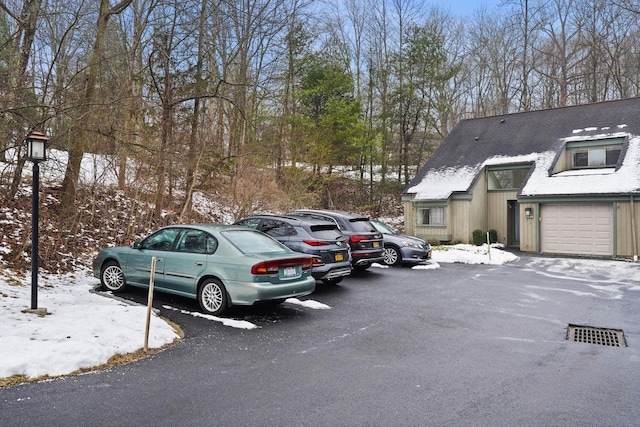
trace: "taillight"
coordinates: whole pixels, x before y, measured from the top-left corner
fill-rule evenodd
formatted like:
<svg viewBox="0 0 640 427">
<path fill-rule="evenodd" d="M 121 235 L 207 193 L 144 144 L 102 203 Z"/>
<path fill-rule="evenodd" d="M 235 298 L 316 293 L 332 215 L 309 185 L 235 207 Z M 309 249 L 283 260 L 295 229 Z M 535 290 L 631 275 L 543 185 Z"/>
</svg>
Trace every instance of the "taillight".
<svg viewBox="0 0 640 427">
<path fill-rule="evenodd" d="M 301 266 L 303 271 L 312 269 L 313 261 L 311 257 L 306 257 L 304 258 L 296 258 L 261 262 L 252 266 L 251 273 L 255 275 L 277 274 L 280 268 Z"/>
<path fill-rule="evenodd" d="M 314 256 L 313 259 L 313 266 L 321 266 L 325 265 L 324 261 L 320 257 Z"/>
<path fill-rule="evenodd" d="M 312 258 L 304 258 L 303 261 L 302 267 L 303 271 L 307 270 L 311 270 L 313 265 L 313 261 Z"/>
<path fill-rule="evenodd" d="M 311 246 L 326 246 L 331 244 L 330 242 L 324 241 L 314 240 L 306 239 L 302 241 Z"/>
<path fill-rule="evenodd" d="M 352 243 L 358 243 L 369 239 L 368 236 L 351 235 L 349 237 Z"/>
</svg>

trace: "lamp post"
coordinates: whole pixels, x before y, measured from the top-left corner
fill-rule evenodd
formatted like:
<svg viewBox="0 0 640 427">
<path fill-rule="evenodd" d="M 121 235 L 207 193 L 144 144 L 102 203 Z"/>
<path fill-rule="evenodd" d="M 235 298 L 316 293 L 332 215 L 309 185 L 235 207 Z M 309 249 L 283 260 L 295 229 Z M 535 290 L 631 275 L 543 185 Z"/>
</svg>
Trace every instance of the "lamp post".
<svg viewBox="0 0 640 427">
<path fill-rule="evenodd" d="M 31 256 L 32 260 L 31 264 L 32 270 L 31 311 L 40 314 L 46 314 L 46 309 L 41 310 L 45 313 L 39 313 L 37 305 L 38 277 L 38 270 L 39 252 L 38 243 L 39 239 L 38 234 L 39 212 L 39 163 L 46 160 L 46 144 L 48 139 L 43 133 L 35 131 L 31 131 L 25 139 L 27 146 L 27 159 L 33 163 L 33 171 L 32 214 L 32 247 Z"/>
</svg>

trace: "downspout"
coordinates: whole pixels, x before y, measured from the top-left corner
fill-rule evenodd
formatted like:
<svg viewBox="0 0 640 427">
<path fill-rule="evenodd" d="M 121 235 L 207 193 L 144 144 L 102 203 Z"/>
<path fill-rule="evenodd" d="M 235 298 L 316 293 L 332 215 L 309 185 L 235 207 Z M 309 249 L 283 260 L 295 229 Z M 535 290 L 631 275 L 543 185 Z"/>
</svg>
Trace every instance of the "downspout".
<svg viewBox="0 0 640 427">
<path fill-rule="evenodd" d="M 485 223 L 484 229 L 488 231 L 489 225 L 489 193 L 488 188 L 489 184 L 488 167 L 485 166 L 484 171 L 484 179 L 485 183 L 484 188 L 485 205 L 484 210 L 484 225 Z"/>
<path fill-rule="evenodd" d="M 633 258 L 634 262 L 638 262 L 638 251 L 636 231 L 635 211 L 634 200 L 634 196 L 630 195 L 631 218 L 632 238 L 633 254 Z"/>
</svg>

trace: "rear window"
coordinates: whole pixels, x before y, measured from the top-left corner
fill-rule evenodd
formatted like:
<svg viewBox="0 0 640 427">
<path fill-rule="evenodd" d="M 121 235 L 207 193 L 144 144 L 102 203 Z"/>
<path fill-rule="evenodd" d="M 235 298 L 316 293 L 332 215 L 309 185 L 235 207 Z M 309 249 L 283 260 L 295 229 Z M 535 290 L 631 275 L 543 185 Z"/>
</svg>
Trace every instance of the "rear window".
<svg viewBox="0 0 640 427">
<path fill-rule="evenodd" d="M 369 221 L 368 218 L 355 218 L 348 220 L 353 230 L 357 232 L 378 232 Z"/>
<path fill-rule="evenodd" d="M 283 253 L 291 251 L 288 248 L 277 241 L 261 233 L 250 230 L 233 230 L 222 232 L 222 235 L 244 254 L 259 253 Z"/>
<path fill-rule="evenodd" d="M 335 240 L 343 235 L 336 226 L 332 224 L 328 224 L 326 225 L 314 225 L 310 226 L 310 234 L 314 237 L 321 239 Z"/>
</svg>

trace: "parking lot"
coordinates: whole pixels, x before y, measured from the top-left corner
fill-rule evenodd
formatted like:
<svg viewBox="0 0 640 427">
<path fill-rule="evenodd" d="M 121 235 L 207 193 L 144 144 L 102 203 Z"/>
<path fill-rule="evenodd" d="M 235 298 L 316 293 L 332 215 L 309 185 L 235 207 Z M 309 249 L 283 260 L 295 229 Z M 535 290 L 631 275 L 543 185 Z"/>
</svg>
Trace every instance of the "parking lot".
<svg viewBox="0 0 640 427">
<path fill-rule="evenodd" d="M 639 395 L 640 290 L 635 263 L 521 257 L 519 261 L 504 266 L 445 264 L 434 270 L 413 270 L 409 268 L 372 268 L 349 277 L 337 286 L 321 286 L 304 301 L 289 301 L 280 306 L 234 307 L 225 317 L 256 326 L 250 329 L 231 326 L 197 315 L 197 302 L 176 297 L 157 296 L 155 304 L 165 316 L 181 325 L 186 337 L 179 345 L 144 360 L 102 372 L 0 390 L 0 425 L 147 425 L 335 425 L 636 425 L 640 415 Z M 612 347 L 566 340 L 569 324 L 622 330 L 629 347 Z M 129 290 L 126 298 L 145 301 L 144 291 Z"/>
</svg>

